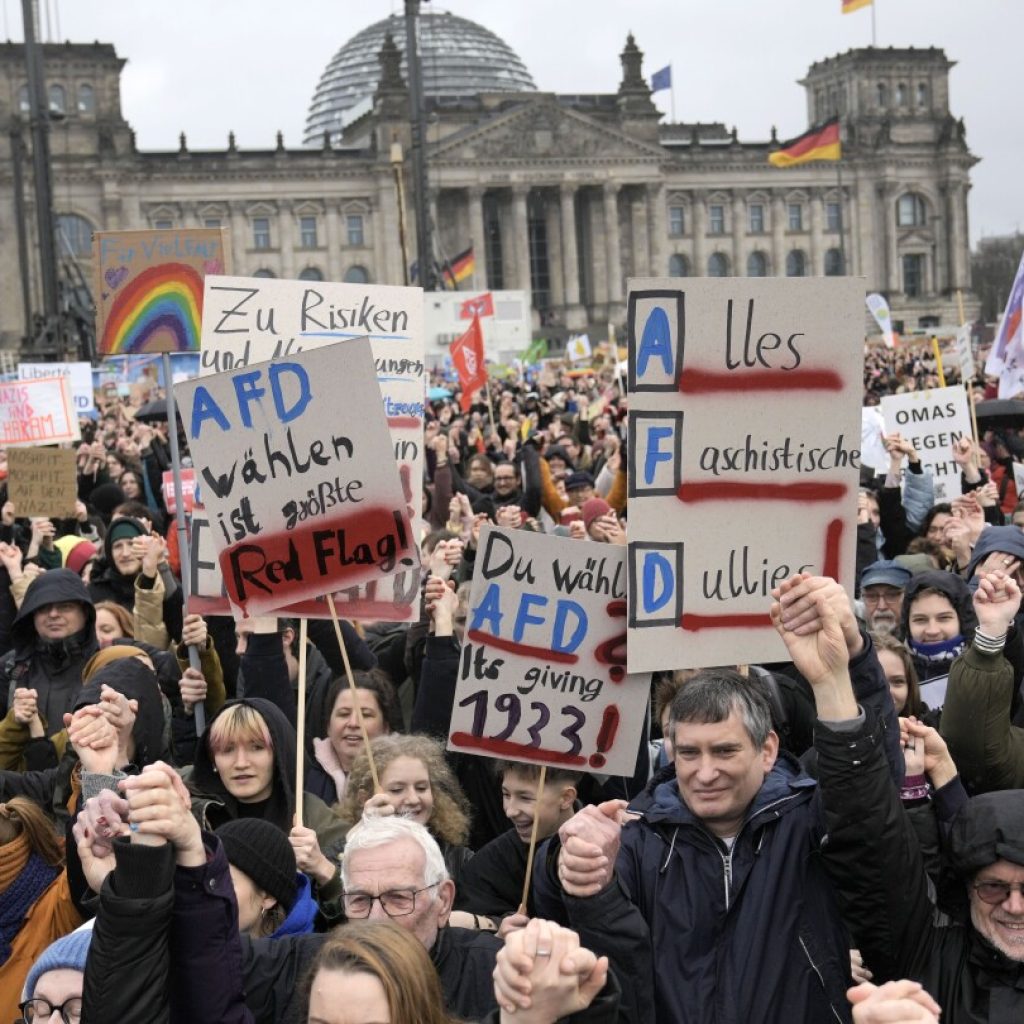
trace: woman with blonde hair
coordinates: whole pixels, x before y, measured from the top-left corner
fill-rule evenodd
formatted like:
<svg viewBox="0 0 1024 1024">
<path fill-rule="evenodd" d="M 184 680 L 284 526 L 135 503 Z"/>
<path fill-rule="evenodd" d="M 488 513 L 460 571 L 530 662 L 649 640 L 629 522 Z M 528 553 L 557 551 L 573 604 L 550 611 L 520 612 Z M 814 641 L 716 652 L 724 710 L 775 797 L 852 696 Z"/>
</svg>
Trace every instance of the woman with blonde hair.
<svg viewBox="0 0 1024 1024">
<path fill-rule="evenodd" d="M 466 845 L 469 832 L 469 805 L 445 758 L 441 744 L 426 736 L 389 734 L 372 740 L 371 747 L 381 791 L 375 794 L 366 751 L 353 764 L 345 797 L 338 809 L 339 817 L 349 825 L 355 824 L 365 813 L 394 814 L 409 818 L 427 827 L 441 847 L 449 874 L 457 886 L 461 869 L 473 854 Z"/>
<path fill-rule="evenodd" d="M 65 869 L 64 845 L 44 811 L 29 798 L 15 797 L 0 805 L 0 1020 L 9 1021 L 19 1016 L 19 1001 L 29 970 L 49 945 L 81 924 L 81 919 L 72 902 Z"/>
</svg>

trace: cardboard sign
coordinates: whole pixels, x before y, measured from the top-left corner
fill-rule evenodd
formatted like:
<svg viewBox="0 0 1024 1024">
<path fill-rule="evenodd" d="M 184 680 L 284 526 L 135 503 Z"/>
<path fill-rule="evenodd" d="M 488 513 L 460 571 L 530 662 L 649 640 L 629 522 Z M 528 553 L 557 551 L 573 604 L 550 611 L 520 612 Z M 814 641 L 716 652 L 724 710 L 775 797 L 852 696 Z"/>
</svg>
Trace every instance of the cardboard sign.
<svg viewBox="0 0 1024 1024">
<path fill-rule="evenodd" d="M 418 565 L 418 555 L 377 389 L 372 354 L 364 338 L 174 386 L 209 516 L 228 598 L 243 615 L 261 615 L 328 593 L 381 580 Z"/>
<path fill-rule="evenodd" d="M 195 469 L 183 468 L 181 472 L 181 479 L 183 503 L 186 514 L 193 513 L 196 484 Z M 167 470 L 162 475 L 162 493 L 165 506 L 169 515 L 175 516 L 177 508 L 175 497 L 173 470 Z"/>
<path fill-rule="evenodd" d="M 963 385 L 882 396 L 881 405 L 887 434 L 897 432 L 912 442 L 920 457 L 922 466 L 934 476 L 935 502 L 947 502 L 961 494 L 961 470 L 952 457 L 953 443 L 963 437 L 972 437 L 972 428 L 966 391 Z"/>
<path fill-rule="evenodd" d="M 18 367 L 18 379 L 29 380 L 58 376 L 69 378 L 76 412 L 80 415 L 87 415 L 96 411 L 94 397 L 92 367 L 88 362 L 61 362 L 57 363 L 20 363 Z"/>
<path fill-rule="evenodd" d="M 1019 496 L 1024 495 L 1024 464 L 1014 461 L 1013 464 L 1013 471 L 1015 488 Z"/>
<path fill-rule="evenodd" d="M 625 673 L 626 576 L 624 547 L 484 526 L 481 533 L 448 743 L 449 750 L 580 770 L 625 775 L 633 774 L 650 691 L 650 675 Z"/>
<path fill-rule="evenodd" d="M 836 577 L 853 594 L 862 386 L 863 281 L 854 278 L 631 280 L 628 304 L 629 609 L 628 660 L 630 672 L 785 660 L 785 648 L 768 620 L 772 588 L 797 571 Z"/>
<path fill-rule="evenodd" d="M 418 288 L 230 277 L 219 277 L 206 282 L 200 375 L 205 375 L 317 349 L 352 337 L 369 337 L 380 395 L 390 432 L 394 459 L 398 462 L 411 520 L 419 524 L 422 506 L 423 472 L 423 424 L 426 382 L 424 360 L 423 291 Z M 377 588 L 377 595 L 353 592 L 343 603 L 377 607 L 383 620 L 408 622 L 418 616 L 418 603 L 405 600 L 408 587 L 395 577 L 396 590 L 390 599 Z M 351 393 L 348 381 L 334 381 L 338 399 Z"/>
<path fill-rule="evenodd" d="M 0 383 L 0 445 L 7 448 L 36 446 L 78 440 L 81 435 L 72 397 L 70 381 L 65 377 L 51 377 L 42 379 Z"/>
<path fill-rule="evenodd" d="M 69 518 L 74 516 L 77 496 L 77 474 L 76 455 L 75 451 L 50 448 L 26 448 L 12 448 L 8 455 L 8 498 L 14 504 L 17 516 L 56 518 Z"/>
<path fill-rule="evenodd" d="M 104 356 L 162 352 L 199 352 L 200 344 L 204 277 L 225 274 L 230 267 L 222 228 L 184 228 L 163 230 L 95 232 L 92 251 L 95 275 L 97 351 Z"/>
<path fill-rule="evenodd" d="M 970 325 L 964 325 L 958 330 L 955 341 L 955 346 L 962 382 L 965 384 L 975 378 L 976 370 L 973 356 L 971 330 Z"/>
</svg>

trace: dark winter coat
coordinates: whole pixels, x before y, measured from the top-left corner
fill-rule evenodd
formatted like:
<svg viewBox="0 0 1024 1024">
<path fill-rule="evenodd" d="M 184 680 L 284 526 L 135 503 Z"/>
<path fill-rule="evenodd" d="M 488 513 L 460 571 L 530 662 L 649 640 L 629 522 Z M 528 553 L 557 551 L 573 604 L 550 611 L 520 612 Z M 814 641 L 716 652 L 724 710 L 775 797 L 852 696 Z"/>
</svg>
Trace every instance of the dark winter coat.
<svg viewBox="0 0 1024 1024">
<path fill-rule="evenodd" d="M 829 837 L 824 860 L 836 888 L 855 941 L 878 983 L 904 977 L 920 982 L 942 1007 L 944 1024 L 1015 1024 L 1024 1019 L 1024 963 L 1010 961 L 983 940 L 969 923 L 936 923 L 919 846 L 881 756 L 879 729 L 869 714 L 856 732 L 834 732 L 822 726 L 815 742 L 819 750 L 820 787 Z"/>
<path fill-rule="evenodd" d="M 6 714 L 13 701 L 13 692 L 17 687 L 37 690 L 39 712 L 48 725 L 59 727 L 65 713 L 70 713 L 81 686 L 82 668 L 98 648 L 95 632 L 95 611 L 81 578 L 69 569 L 53 569 L 36 578 L 30 585 L 12 628 L 15 649 L 0 662 L 0 702 L 0 717 Z M 85 625 L 76 635 L 61 641 L 44 641 L 37 635 L 33 614 L 45 605 L 70 601 L 80 602 L 85 612 Z"/>
<path fill-rule="evenodd" d="M 562 893 L 556 874 L 558 838 L 554 837 L 539 851 L 534 878 L 535 913 L 563 920 L 580 931 L 582 945 L 608 954 L 624 991 L 623 1005 L 634 1021 L 664 1024 L 722 1024 L 755 1020 L 762 1024 L 851 1020 L 845 990 L 849 982 L 849 944 L 832 888 L 821 864 L 820 846 L 824 830 L 815 783 L 785 754 L 765 779 L 731 848 L 710 833 L 682 801 L 675 779 L 658 786 L 640 821 L 624 826 L 614 880 L 591 899 L 574 899 Z"/>
</svg>

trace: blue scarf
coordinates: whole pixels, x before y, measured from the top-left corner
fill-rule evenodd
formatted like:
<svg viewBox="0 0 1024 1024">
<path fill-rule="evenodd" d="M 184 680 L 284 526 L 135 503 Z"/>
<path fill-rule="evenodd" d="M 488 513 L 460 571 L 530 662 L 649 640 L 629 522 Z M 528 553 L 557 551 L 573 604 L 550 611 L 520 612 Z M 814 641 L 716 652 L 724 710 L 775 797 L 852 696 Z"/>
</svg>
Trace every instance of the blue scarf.
<svg viewBox="0 0 1024 1024">
<path fill-rule="evenodd" d="M 11 944 L 24 923 L 28 911 L 60 872 L 60 868 L 49 865 L 38 853 L 32 852 L 14 881 L 0 895 L 0 963 L 6 963 L 11 953 Z"/>
<path fill-rule="evenodd" d="M 956 636 L 948 640 L 931 643 L 918 642 L 911 639 L 908 643 L 915 656 L 930 667 L 940 665 L 947 666 L 965 650 L 966 642 L 962 635 L 958 634 Z"/>
</svg>

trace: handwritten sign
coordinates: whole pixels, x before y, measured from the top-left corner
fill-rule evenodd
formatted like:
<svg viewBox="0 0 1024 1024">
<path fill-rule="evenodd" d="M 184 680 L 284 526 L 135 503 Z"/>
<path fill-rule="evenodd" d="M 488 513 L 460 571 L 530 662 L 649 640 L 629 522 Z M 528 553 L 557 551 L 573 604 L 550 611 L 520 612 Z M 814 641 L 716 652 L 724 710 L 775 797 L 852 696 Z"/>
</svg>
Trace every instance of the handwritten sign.
<svg viewBox="0 0 1024 1024">
<path fill-rule="evenodd" d="M 183 468 L 181 472 L 181 482 L 183 503 L 186 514 L 191 514 L 194 507 L 194 498 L 196 486 L 195 469 Z M 166 510 L 169 515 L 175 515 L 177 508 L 175 496 L 173 470 L 167 470 L 162 475 L 162 494 Z"/>
<path fill-rule="evenodd" d="M 498 528 L 485 527 L 481 532 L 448 745 L 451 750 L 521 761 L 625 775 L 633 774 L 650 688 L 650 675 L 625 673 L 626 574 L 624 548 Z"/>
<path fill-rule="evenodd" d="M 970 325 L 964 325 L 958 330 L 955 341 L 955 348 L 962 381 L 965 384 L 973 380 L 976 373 L 972 347 L 972 331 Z"/>
<path fill-rule="evenodd" d="M 12 382 L 0 384 L 0 446 L 9 448 L 34 446 L 78 440 L 81 435 L 72 397 L 70 381 L 64 377 L 51 377 L 43 379 Z"/>
<path fill-rule="evenodd" d="M 204 277 L 225 274 L 229 265 L 222 228 L 184 228 L 163 230 L 97 232 L 93 237 L 93 261 L 95 269 L 97 348 L 103 356 L 161 352 L 195 352 L 199 351 Z"/>
<path fill-rule="evenodd" d="M 260 615 L 337 590 L 375 582 L 418 565 L 418 555 L 383 413 L 378 400 L 372 354 L 365 338 L 319 350 L 174 385 L 210 519 L 228 598 L 245 615 Z"/>
<path fill-rule="evenodd" d="M 419 523 L 422 506 L 423 468 L 423 423 L 425 395 L 423 292 L 418 288 L 230 277 L 217 277 L 206 281 L 200 374 L 205 375 L 318 349 L 352 337 L 370 338 L 380 402 L 384 410 L 411 520 Z M 418 615 L 418 604 L 407 601 L 408 579 L 397 573 L 390 598 L 376 586 L 377 593 L 350 591 L 347 600 L 336 599 L 341 614 L 360 618 L 370 606 L 382 613 L 375 617 L 390 621 L 409 621 Z M 335 382 L 349 394 L 348 382 Z M 359 604 L 364 609 L 342 607 Z"/>
<path fill-rule="evenodd" d="M 69 518 L 74 516 L 77 496 L 77 476 L 76 455 L 75 451 L 50 448 L 26 448 L 13 448 L 8 454 L 8 498 L 14 505 L 18 516 L 35 517 Z"/>
<path fill-rule="evenodd" d="M 951 386 L 882 397 L 881 406 L 887 433 L 898 432 L 913 443 L 920 457 L 922 467 L 934 475 L 935 502 L 947 502 L 962 493 L 960 468 L 952 457 L 952 445 L 963 437 L 973 437 L 966 389 L 962 386 Z"/>
<path fill-rule="evenodd" d="M 696 280 L 681 287 L 678 279 L 631 281 L 628 308 L 629 433 L 628 662 L 631 672 L 785 659 L 785 651 L 768 618 L 772 587 L 799 570 L 835 577 L 853 592 L 856 499 L 859 473 L 863 281 L 849 278 Z"/>
<path fill-rule="evenodd" d="M 18 379 L 31 380 L 57 376 L 69 378 L 76 412 L 80 415 L 95 413 L 92 368 L 88 362 L 56 362 L 54 363 L 18 363 Z"/>
</svg>

